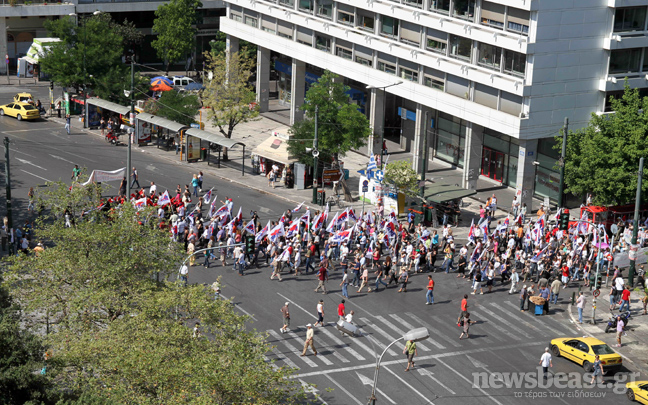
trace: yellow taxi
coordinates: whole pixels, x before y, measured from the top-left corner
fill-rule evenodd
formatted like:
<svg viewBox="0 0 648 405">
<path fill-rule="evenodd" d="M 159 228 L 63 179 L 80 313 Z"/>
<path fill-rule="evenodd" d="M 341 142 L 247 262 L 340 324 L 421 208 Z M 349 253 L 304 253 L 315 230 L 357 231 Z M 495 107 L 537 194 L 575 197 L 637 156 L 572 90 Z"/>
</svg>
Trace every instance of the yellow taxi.
<svg viewBox="0 0 648 405">
<path fill-rule="evenodd" d="M 595 361 L 595 356 L 598 354 L 604 370 L 617 369 L 622 366 L 622 357 L 603 341 L 592 337 L 577 337 L 575 338 L 559 338 L 551 340 L 551 350 L 554 356 L 558 357 L 562 356 L 577 363 L 582 365 L 586 372 L 592 372 L 592 365 Z"/>
<path fill-rule="evenodd" d="M 30 104 L 25 102 L 14 102 L 4 105 L 0 106 L 0 116 L 5 116 L 5 115 L 17 118 L 20 121 L 24 119 L 27 120 L 36 119 L 40 118 L 40 114 L 37 108 Z"/>
<path fill-rule="evenodd" d="M 636 401 L 642 404 L 648 404 L 648 381 L 636 381 L 634 382 L 630 382 L 625 385 L 627 389 L 626 394 L 630 401 Z"/>
<path fill-rule="evenodd" d="M 23 102 L 28 103 L 31 99 L 33 102 L 33 98 L 31 94 L 29 93 L 21 92 L 23 93 L 18 93 L 13 97 L 14 102 Z"/>
</svg>

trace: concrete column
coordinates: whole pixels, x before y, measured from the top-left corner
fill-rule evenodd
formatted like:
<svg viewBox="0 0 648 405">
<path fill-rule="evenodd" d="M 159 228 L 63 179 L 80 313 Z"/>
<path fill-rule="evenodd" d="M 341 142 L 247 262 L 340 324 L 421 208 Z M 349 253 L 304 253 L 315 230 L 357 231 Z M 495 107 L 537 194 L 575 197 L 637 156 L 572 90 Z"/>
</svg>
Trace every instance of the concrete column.
<svg viewBox="0 0 648 405">
<path fill-rule="evenodd" d="M 429 108 L 421 104 L 417 104 L 416 109 L 416 119 L 414 136 L 414 140 L 412 146 L 412 167 L 417 173 L 421 174 L 423 170 L 425 139 L 427 135 L 427 146 L 429 151 L 431 139 L 430 130 L 429 132 L 433 111 Z"/>
<path fill-rule="evenodd" d="M 257 54 L 257 65 L 256 88 L 256 99 L 260 109 L 260 112 L 267 112 L 269 108 L 269 92 L 270 70 L 270 51 L 268 48 L 258 47 Z"/>
<path fill-rule="evenodd" d="M 293 58 L 292 63 L 291 92 L 291 103 L 290 126 L 303 119 L 304 113 L 300 108 L 304 102 L 305 88 L 305 62 Z"/>
<path fill-rule="evenodd" d="M 385 92 L 381 89 L 374 89 L 376 88 L 370 90 L 369 119 L 372 130 L 371 136 L 368 141 L 368 153 L 371 155 L 375 153 L 380 153 L 380 149 L 382 146 L 380 143 L 381 134 L 384 129 L 385 119 L 384 115 L 385 99 Z"/>
<path fill-rule="evenodd" d="M 7 65 L 5 62 L 5 57 L 8 53 L 8 48 L 6 26 L 7 28 L 6 19 L 4 18 L 0 18 L 0 73 L 6 75 L 7 70 Z"/>
<path fill-rule="evenodd" d="M 239 50 L 239 39 L 230 35 L 226 35 L 226 52 L 230 53 L 237 53 Z"/>
<path fill-rule="evenodd" d="M 520 140 L 518 159 L 517 183 L 517 188 L 522 190 L 521 204 L 527 204 L 529 214 L 532 208 L 532 201 L 534 189 L 536 169 L 533 162 L 537 160 L 537 152 L 538 140 Z"/>
<path fill-rule="evenodd" d="M 480 172 L 482 159 L 483 137 L 483 128 L 476 124 L 470 122 L 466 132 L 466 138 L 464 154 L 463 182 L 462 186 L 467 189 L 473 190 L 477 190 L 477 182 Z"/>
</svg>

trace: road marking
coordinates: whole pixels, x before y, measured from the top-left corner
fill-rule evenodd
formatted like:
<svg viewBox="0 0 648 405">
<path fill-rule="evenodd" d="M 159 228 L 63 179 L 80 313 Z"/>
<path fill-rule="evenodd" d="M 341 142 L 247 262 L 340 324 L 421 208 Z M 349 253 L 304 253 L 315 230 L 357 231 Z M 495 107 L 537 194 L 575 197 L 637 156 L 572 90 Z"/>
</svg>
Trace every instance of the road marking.
<svg viewBox="0 0 648 405">
<path fill-rule="evenodd" d="M 338 293 L 335 294 L 349 302 L 353 303 L 353 305 L 359 309 L 364 313 L 368 315 L 372 315 L 373 314 L 369 311 L 367 311 L 362 308 L 357 304 L 353 302 L 351 298 L 347 298 Z"/>
<path fill-rule="evenodd" d="M 31 175 L 35 177 L 39 178 L 48 182 L 52 182 L 52 181 L 45 178 L 32 173 L 24 170 L 20 169 L 21 171 Z"/>
<path fill-rule="evenodd" d="M 461 345 L 449 338 L 450 337 L 445 336 L 440 333 L 434 335 L 443 340 L 448 344 L 449 344 L 454 347 L 461 347 Z M 426 323 L 422 319 L 417 316 L 413 314 L 408 312 L 409 313 L 404 313 L 407 315 L 415 321 L 419 323 L 419 324 L 426 325 Z M 435 322 L 439 323 L 440 320 L 437 316 L 436 318 L 432 318 L 436 321 Z"/>
<path fill-rule="evenodd" d="M 75 163 L 64 158 L 59 156 L 50 154 L 50 156 L 54 158 L 55 159 L 61 160 L 71 164 L 75 164 Z"/>
<path fill-rule="evenodd" d="M 477 389 L 483 394 L 489 398 L 494 402 L 499 405 L 504 405 L 500 402 L 495 398 L 484 390 L 478 386 L 473 384 L 473 381 L 470 380 L 456 370 L 451 367 L 446 363 L 439 359 L 437 361 L 441 364 L 442 364 L 447 368 L 463 379 L 470 384 L 471 387 Z"/>
<path fill-rule="evenodd" d="M 375 358 L 376 356 L 376 350 L 370 348 L 361 341 L 361 337 L 365 336 L 360 336 L 360 337 L 354 336 L 356 337 L 349 337 L 349 339 L 348 343 L 343 342 L 343 341 L 338 339 L 340 343 L 337 344 L 342 344 L 346 346 L 348 346 L 352 343 L 360 347 L 367 352 L 371 356 Z M 327 323 L 332 326 L 335 330 L 336 328 L 336 323 L 331 322 Z"/>
<path fill-rule="evenodd" d="M 374 381 L 368 377 L 357 372 L 356 373 L 356 374 L 360 380 L 363 385 L 367 385 L 371 387 L 373 387 L 373 385 Z M 377 387 L 374 389 L 382 396 L 379 398 L 383 399 L 383 398 L 395 405 L 396 405 L 396 402 L 395 402 L 381 390 Z"/>
<path fill-rule="evenodd" d="M 415 388 L 394 372 L 386 367 L 383 367 L 385 370 L 393 375 L 412 391 L 421 397 L 428 403 L 433 405 L 435 404 L 431 401 L 424 395 L 417 390 Z"/>
<path fill-rule="evenodd" d="M 358 360 L 361 361 L 365 360 L 363 356 L 361 355 L 347 344 L 335 336 L 334 336 L 332 332 L 328 331 L 325 326 L 323 326 L 315 330 L 320 331 L 326 335 L 330 339 L 338 345 L 345 348 L 350 354 Z"/>
<path fill-rule="evenodd" d="M 492 375 L 492 372 L 488 369 L 486 364 L 481 362 L 471 356 L 465 355 L 472 364 L 474 368 L 480 368 Z M 500 377 L 496 375 L 493 376 L 495 381 L 502 381 L 501 377 Z"/>
<path fill-rule="evenodd" d="M 534 330 L 538 333 L 544 333 L 549 336 L 550 334 L 546 333 L 546 331 L 541 330 L 538 326 L 531 324 L 533 323 L 528 322 L 521 317 L 511 312 L 507 311 L 501 311 L 504 313 L 508 316 L 525 325 L 530 329 Z M 556 334 L 560 335 L 560 333 L 556 330 L 549 326 L 547 327 L 552 330 L 554 334 Z M 497 304 L 493 303 L 489 304 L 493 307 L 497 307 Z M 516 305 L 511 303 L 514 307 Z M 509 303 L 511 302 L 508 301 L 504 301 Z M 519 307 L 518 310 L 519 312 Z"/>
<path fill-rule="evenodd" d="M 30 157 L 35 158 L 37 157 L 32 155 L 31 155 L 21 151 L 16 148 L 12 148 L 14 149 L 11 149 L 11 153 L 16 153 L 23 154 Z"/>
<path fill-rule="evenodd" d="M 405 334 L 405 332 L 397 327 L 389 321 L 383 317 L 381 316 L 375 316 L 377 320 L 383 323 L 388 327 L 394 331 L 402 338 Z M 430 351 L 430 349 L 426 346 L 422 344 L 420 343 L 422 342 L 417 342 L 417 347 L 424 351 Z"/>
<path fill-rule="evenodd" d="M 515 330 L 517 331 L 527 339 L 531 339 L 532 337 L 522 329 L 517 327 L 507 320 L 502 318 L 503 317 L 497 315 L 493 312 L 481 305 L 480 310 L 484 311 L 485 312 L 494 318 L 497 319 L 499 318 L 500 321 L 510 328 L 508 332 L 511 332 L 511 330 Z"/>
<path fill-rule="evenodd" d="M 1 131 L 2 133 L 6 133 L 23 132 L 35 132 L 35 130 L 31 129 L 24 129 L 22 130 L 15 130 Z"/>
<path fill-rule="evenodd" d="M 394 320 L 399 321 L 404 326 L 410 330 L 416 329 L 415 327 L 396 314 L 390 314 L 390 315 Z M 428 337 L 425 342 L 429 342 L 439 349 L 443 350 L 445 347 L 431 338 L 432 337 Z"/>
<path fill-rule="evenodd" d="M 266 331 L 276 339 L 285 345 L 291 351 L 299 356 L 301 356 L 301 352 L 298 348 L 293 345 L 286 339 L 281 337 L 278 333 L 273 330 Z M 300 357 L 308 366 L 313 367 L 317 367 L 317 365 L 307 357 Z"/>
<path fill-rule="evenodd" d="M 365 405 L 361 401 L 356 398 L 345 388 L 336 381 L 330 376 L 327 374 L 324 376 L 326 377 L 337 386 L 340 390 L 346 394 L 355 401 L 356 404 L 361 405 Z"/>
<path fill-rule="evenodd" d="M 425 369 L 419 368 L 418 373 L 423 376 L 427 376 L 429 377 L 439 385 L 445 389 L 453 395 L 456 395 L 456 393 L 440 381 L 435 377 L 433 375 L 434 373 L 430 371 Z"/>
<path fill-rule="evenodd" d="M 329 405 L 317 394 L 318 390 L 315 386 L 312 386 L 300 379 L 299 381 L 304 389 L 304 392 L 312 394 L 312 395 L 324 405 Z"/>
<path fill-rule="evenodd" d="M 42 170 L 47 171 L 47 169 L 37 165 L 27 160 L 22 159 L 18 158 L 15 159 L 21 162 L 21 163 L 33 166 Z"/>
<path fill-rule="evenodd" d="M 476 310 L 472 309 L 470 311 L 471 316 L 471 320 L 476 318 L 479 326 L 479 320 L 480 318 L 484 320 L 484 326 L 492 326 L 491 331 L 484 330 L 485 333 L 489 333 L 491 335 L 495 334 L 494 338 L 499 335 L 500 337 L 505 339 L 508 338 L 512 338 L 518 340 L 522 340 L 522 338 L 516 335 L 510 334 L 504 331 L 500 330 L 498 325 L 488 318 L 475 311 Z"/>
<path fill-rule="evenodd" d="M 451 357 L 475 353 L 488 352 L 492 352 L 500 350 L 509 350 L 537 345 L 537 342 L 525 342 L 516 344 L 503 346 L 494 347 L 490 346 L 451 352 L 431 354 L 423 356 L 419 356 L 416 358 L 418 362 L 429 360 L 436 360 L 447 357 Z M 310 372 L 292 376 L 290 378 L 300 378 L 318 375 L 326 375 L 326 374 L 352 371 L 370 368 L 375 368 L 375 363 L 370 363 L 368 364 L 343 367 L 336 369 L 322 370 L 314 372 Z M 404 360 L 395 360 L 383 361 L 380 365 L 385 366 L 399 364 L 403 364 Z"/>
<path fill-rule="evenodd" d="M 333 363 L 325 357 L 322 355 L 316 355 L 318 356 L 313 356 L 317 359 L 321 360 L 324 364 L 328 366 L 333 365 Z M 286 333 L 288 334 L 288 335 L 297 341 L 299 341 L 300 337 L 293 332 L 291 331 Z M 320 348 L 325 346 L 319 345 L 319 346 Z M 316 351 L 317 350 L 317 346 L 315 346 Z M 315 343 L 320 343 L 316 341 L 315 341 Z"/>
<path fill-rule="evenodd" d="M 374 324 L 370 322 L 367 318 L 363 317 L 359 318 L 365 325 L 369 327 L 382 336 L 390 343 L 397 339 L 392 337 L 383 330 L 379 328 Z M 389 350 L 388 348 L 388 352 L 391 356 L 395 356 L 398 355 L 397 353 L 390 348 Z M 370 336 L 372 335 L 368 335 L 366 336 Z"/>
<path fill-rule="evenodd" d="M 286 356 L 282 353 L 275 347 L 274 346 L 271 350 L 279 360 L 283 361 L 288 367 L 299 370 L 300 368 Z"/>
<path fill-rule="evenodd" d="M 277 292 L 277 294 L 283 298 L 288 302 L 290 302 L 290 303 L 310 316 L 312 316 L 312 314 L 308 311 L 303 308 L 293 301 L 291 300 L 287 297 L 282 294 Z"/>
<path fill-rule="evenodd" d="M 245 310 L 240 306 L 238 304 L 234 304 L 235 307 L 251 318 L 255 321 L 258 321 L 254 316 Z"/>
</svg>

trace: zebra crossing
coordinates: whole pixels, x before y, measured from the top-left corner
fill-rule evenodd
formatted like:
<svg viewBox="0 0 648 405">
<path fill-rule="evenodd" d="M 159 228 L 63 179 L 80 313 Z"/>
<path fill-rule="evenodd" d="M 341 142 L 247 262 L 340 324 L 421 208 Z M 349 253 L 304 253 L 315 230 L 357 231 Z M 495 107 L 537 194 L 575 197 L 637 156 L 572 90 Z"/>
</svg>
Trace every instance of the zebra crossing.
<svg viewBox="0 0 648 405">
<path fill-rule="evenodd" d="M 512 344 L 523 342 L 544 341 L 563 336 L 573 336 L 577 334 L 576 329 L 553 318 L 558 315 L 536 317 L 528 313 L 520 313 L 518 308 L 512 303 L 499 304 L 492 302 L 485 302 L 470 307 L 471 319 L 477 321 L 470 329 L 471 339 L 458 340 L 463 329 L 456 325 L 456 319 L 442 312 L 435 312 L 432 307 L 428 315 L 416 314 L 409 311 L 385 316 L 368 314 L 356 317 L 355 323 L 362 333 L 356 337 L 343 336 L 336 328 L 334 322 L 325 323 L 325 326 L 314 328 L 315 332 L 314 342 L 318 355 L 314 357 L 309 349 L 306 356 L 301 356 L 305 337 L 306 326 L 299 326 L 284 334 L 268 329 L 268 342 L 274 347 L 266 356 L 278 365 L 307 370 L 322 368 L 328 369 L 358 364 L 374 363 L 376 359 L 390 343 L 400 338 L 408 331 L 416 328 L 425 327 L 430 331 L 430 337 L 416 344 L 420 355 L 426 355 L 481 347 L 498 342 L 513 340 Z M 387 350 L 384 359 L 402 359 L 402 345 L 396 344 Z"/>
</svg>

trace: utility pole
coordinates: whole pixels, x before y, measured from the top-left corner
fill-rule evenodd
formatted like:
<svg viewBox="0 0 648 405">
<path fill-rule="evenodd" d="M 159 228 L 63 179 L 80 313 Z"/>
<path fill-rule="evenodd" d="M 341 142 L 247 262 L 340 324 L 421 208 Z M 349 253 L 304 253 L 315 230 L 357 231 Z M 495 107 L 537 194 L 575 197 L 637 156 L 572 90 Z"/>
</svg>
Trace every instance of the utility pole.
<svg viewBox="0 0 648 405">
<path fill-rule="evenodd" d="M 8 226 L 11 230 L 12 226 L 12 213 L 11 192 L 10 171 L 9 148 L 9 144 L 10 142 L 8 137 L 4 137 L 5 157 L 5 172 L 6 194 L 6 203 L 8 223 Z"/>
<path fill-rule="evenodd" d="M 133 55 L 131 55 L 131 80 L 130 101 L 131 105 L 130 114 L 129 120 L 132 127 L 133 134 L 135 130 L 135 120 L 134 97 L 134 62 Z M 129 132 L 128 137 L 127 160 L 126 174 L 127 180 L 127 198 L 130 198 L 131 185 L 131 181 L 130 174 L 132 169 L 131 162 L 131 135 Z"/>
<path fill-rule="evenodd" d="M 564 122 L 561 156 L 559 161 L 560 171 L 560 177 L 558 195 L 558 209 L 563 208 L 564 198 L 563 196 L 564 192 L 564 187 L 565 165 L 566 149 L 566 145 L 568 130 L 569 121 L 567 117 L 565 117 Z M 546 209 L 550 207 L 545 207 Z"/>
<path fill-rule="evenodd" d="M 318 168 L 318 157 L 319 153 L 318 148 L 318 106 L 315 106 L 315 121 L 313 147 L 314 166 L 313 181 L 313 192 L 312 203 L 315 204 L 317 203 L 318 186 L 318 178 L 317 174 Z"/>
<path fill-rule="evenodd" d="M 425 113 L 424 126 L 423 152 L 423 159 L 421 179 L 421 187 L 420 194 L 422 198 L 424 198 L 427 167 L 428 161 L 428 126 L 427 128 L 428 122 L 428 112 L 426 109 Z"/>
<path fill-rule="evenodd" d="M 644 161 L 644 157 L 641 157 L 639 163 L 639 168 L 636 195 L 634 215 L 633 226 L 633 231 L 629 256 L 633 254 L 633 249 L 637 249 L 636 248 L 637 240 L 638 236 L 639 220 L 639 210 L 641 202 L 642 181 Z M 634 250 L 634 260 L 630 260 L 629 273 L 628 279 L 630 287 L 633 287 L 634 281 L 635 271 L 636 255 L 637 251 Z"/>
</svg>

